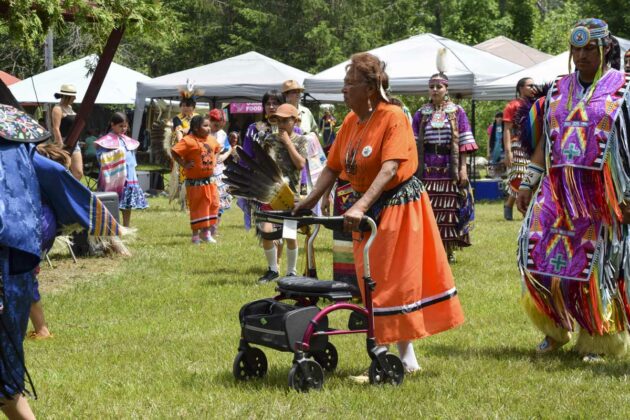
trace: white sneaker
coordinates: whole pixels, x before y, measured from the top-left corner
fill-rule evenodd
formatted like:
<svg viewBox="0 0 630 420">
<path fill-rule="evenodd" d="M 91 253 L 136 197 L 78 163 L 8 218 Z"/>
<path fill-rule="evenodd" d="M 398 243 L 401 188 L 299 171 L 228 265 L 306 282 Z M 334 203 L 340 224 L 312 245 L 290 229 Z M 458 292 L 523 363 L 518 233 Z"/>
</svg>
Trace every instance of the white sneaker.
<svg viewBox="0 0 630 420">
<path fill-rule="evenodd" d="M 204 242 L 213 243 L 217 243 L 216 238 L 215 240 L 209 232 L 202 234 L 202 239 Z"/>
</svg>

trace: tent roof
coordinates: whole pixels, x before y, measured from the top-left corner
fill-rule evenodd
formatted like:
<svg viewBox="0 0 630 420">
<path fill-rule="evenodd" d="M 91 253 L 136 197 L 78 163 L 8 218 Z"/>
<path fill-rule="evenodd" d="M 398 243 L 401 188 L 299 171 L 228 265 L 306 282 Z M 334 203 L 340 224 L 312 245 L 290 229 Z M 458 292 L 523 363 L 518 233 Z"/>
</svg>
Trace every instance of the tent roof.
<svg viewBox="0 0 630 420">
<path fill-rule="evenodd" d="M 138 83 L 137 97 L 179 97 L 179 89 L 185 87 L 188 81 L 194 83 L 195 88 L 202 90 L 202 96 L 225 101 L 234 99 L 241 100 L 259 100 L 269 89 L 279 89 L 284 80 L 293 79 L 301 83 L 311 74 L 252 51 L 247 53 L 202 66 L 181 71 L 155 78 L 150 81 Z"/>
<path fill-rule="evenodd" d="M 569 51 L 564 52 L 533 66 L 516 72 L 493 81 L 480 84 L 474 88 L 474 98 L 480 100 L 509 100 L 515 98 L 515 88 L 517 83 L 521 78 L 528 77 L 533 79 L 537 84 L 541 84 L 551 82 L 559 75 L 568 73 Z M 630 48 L 630 41 L 622 38 L 617 38 L 620 44 L 622 57 L 626 50 Z"/>
<path fill-rule="evenodd" d="M 73 83 L 77 90 L 77 103 L 81 102 L 90 82 L 92 75 L 88 69 L 93 68 L 98 59 L 98 55 L 90 55 L 23 80 L 10 86 L 10 90 L 19 102 L 44 103 L 54 103 L 59 101 L 53 97 L 63 83 Z M 134 104 L 137 82 L 151 80 L 148 76 L 112 62 L 96 100 L 96 104 Z"/>
<path fill-rule="evenodd" d="M 513 40 L 504 36 L 497 36 L 474 46 L 476 48 L 490 53 L 524 67 L 530 67 L 536 64 L 551 58 L 552 56 L 526 45 Z"/>
<path fill-rule="evenodd" d="M 188 81 L 192 82 L 195 88 L 202 91 L 201 96 L 222 102 L 236 102 L 259 101 L 266 92 L 271 89 L 279 89 L 284 81 L 292 79 L 301 83 L 311 74 L 287 65 L 256 52 L 252 51 L 243 54 L 202 66 L 158 77 L 146 82 L 139 82 L 137 87 L 136 110 L 134 115 L 133 136 L 137 138 L 145 100 L 150 97 L 163 98 L 179 97 L 179 90 L 187 85 Z M 315 96 L 318 100 L 323 99 Z M 337 94 L 337 99 L 341 100 Z"/>
<path fill-rule="evenodd" d="M 6 72 L 2 71 L 0 71 L 0 78 L 7 86 L 11 85 L 20 81 L 18 78 Z"/>
<path fill-rule="evenodd" d="M 426 94 L 428 90 L 428 81 L 431 75 L 436 73 L 436 56 L 439 49 L 445 47 L 448 51 L 447 57 L 448 65 L 446 73 L 449 78 L 449 92 L 467 95 L 472 94 L 473 86 L 480 81 L 494 79 L 522 69 L 522 66 L 513 63 L 489 53 L 434 34 L 427 33 L 415 36 L 381 47 L 368 51 L 377 56 L 387 64 L 386 70 L 389 76 L 391 89 L 394 93 L 407 94 Z M 305 84 L 306 90 L 311 93 L 339 93 L 342 87 L 345 74 L 345 68 L 350 60 L 346 61 L 306 79 Z"/>
</svg>

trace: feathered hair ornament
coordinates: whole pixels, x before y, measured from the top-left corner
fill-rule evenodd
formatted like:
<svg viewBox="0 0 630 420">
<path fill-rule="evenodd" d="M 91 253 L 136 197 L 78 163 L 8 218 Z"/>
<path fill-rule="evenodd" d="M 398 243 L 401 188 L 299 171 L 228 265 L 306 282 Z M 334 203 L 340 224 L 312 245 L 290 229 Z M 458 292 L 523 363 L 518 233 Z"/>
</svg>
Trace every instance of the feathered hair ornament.
<svg viewBox="0 0 630 420">
<path fill-rule="evenodd" d="M 432 78 L 432 80 L 438 80 L 444 85 L 448 86 L 448 80 L 445 75 L 447 71 L 448 63 L 448 59 L 447 54 L 448 50 L 444 47 L 438 49 L 436 56 L 436 67 L 438 72 L 438 76 Z"/>
<path fill-rule="evenodd" d="M 281 171 L 276 163 L 257 142 L 253 142 L 253 158 L 238 145 L 236 149 L 239 159 L 238 164 L 231 156 L 226 162 L 226 168 L 224 172 L 225 183 L 230 186 L 229 191 L 233 195 L 269 204 L 275 210 L 291 210 L 294 205 L 294 193 L 284 179 Z"/>
<path fill-rule="evenodd" d="M 439 73 L 446 73 L 447 69 L 447 49 L 444 47 L 438 49 L 436 57 L 436 66 Z"/>
<path fill-rule="evenodd" d="M 204 91 L 194 87 L 194 81 L 187 79 L 186 82 L 186 86 L 178 88 L 180 95 L 181 99 L 192 99 L 196 101 L 197 97 L 203 95 Z"/>
</svg>

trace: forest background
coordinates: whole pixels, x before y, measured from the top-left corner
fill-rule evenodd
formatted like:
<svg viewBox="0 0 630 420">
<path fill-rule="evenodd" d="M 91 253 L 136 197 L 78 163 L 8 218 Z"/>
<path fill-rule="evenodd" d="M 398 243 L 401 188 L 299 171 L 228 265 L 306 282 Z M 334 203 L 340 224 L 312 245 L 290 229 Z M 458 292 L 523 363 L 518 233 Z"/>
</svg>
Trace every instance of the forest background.
<svg viewBox="0 0 630 420">
<path fill-rule="evenodd" d="M 559 54 L 567 49 L 568 30 L 577 19 L 584 17 L 598 17 L 607 21 L 613 34 L 630 39 L 630 6 L 626 0 L 424 0 L 98 0 L 89 2 L 77 0 L 0 0 L 0 41 L 4 47 L 0 51 L 0 69 L 22 78 L 44 71 L 43 41 L 50 28 L 54 34 L 54 65 L 58 66 L 101 50 L 107 35 L 113 26 L 126 24 L 128 29 L 115 57 L 116 62 L 154 77 L 206 64 L 253 50 L 287 64 L 311 73 L 316 73 L 345 60 L 353 53 L 368 50 L 428 31 L 472 46 L 500 34 L 550 54 Z M 477 137 L 481 146 L 485 143 L 485 128 L 502 105 L 495 102 L 482 102 L 477 105 Z M 403 97 L 412 112 L 425 100 L 420 97 Z M 63 12 L 74 11 L 71 23 L 63 19 Z M 470 113 L 470 101 L 464 99 L 461 104 Z M 337 117 L 342 119 L 345 109 L 338 107 Z"/>
</svg>

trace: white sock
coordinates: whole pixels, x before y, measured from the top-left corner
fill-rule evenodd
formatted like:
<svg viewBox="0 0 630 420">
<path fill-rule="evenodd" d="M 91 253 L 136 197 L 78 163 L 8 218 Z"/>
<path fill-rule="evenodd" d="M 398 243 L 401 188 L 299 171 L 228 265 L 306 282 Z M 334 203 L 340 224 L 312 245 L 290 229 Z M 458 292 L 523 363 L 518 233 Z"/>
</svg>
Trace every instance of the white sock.
<svg viewBox="0 0 630 420">
<path fill-rule="evenodd" d="M 420 369 L 415 353 L 412 342 L 410 341 L 399 341 L 397 345 L 399 352 L 400 357 L 404 367 L 407 372 L 415 371 Z"/>
<path fill-rule="evenodd" d="M 265 256 L 267 260 L 269 268 L 271 271 L 278 272 L 277 258 L 277 254 L 276 247 L 272 245 L 272 248 L 268 250 L 266 249 L 264 250 Z"/>
<path fill-rule="evenodd" d="M 286 253 L 287 257 L 287 274 L 296 274 L 296 270 L 298 253 L 298 248 L 296 247 L 295 249 L 291 249 L 287 247 Z"/>
</svg>

